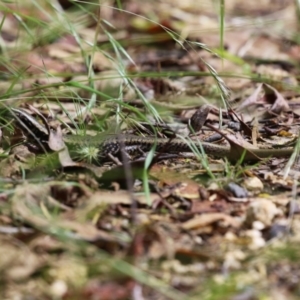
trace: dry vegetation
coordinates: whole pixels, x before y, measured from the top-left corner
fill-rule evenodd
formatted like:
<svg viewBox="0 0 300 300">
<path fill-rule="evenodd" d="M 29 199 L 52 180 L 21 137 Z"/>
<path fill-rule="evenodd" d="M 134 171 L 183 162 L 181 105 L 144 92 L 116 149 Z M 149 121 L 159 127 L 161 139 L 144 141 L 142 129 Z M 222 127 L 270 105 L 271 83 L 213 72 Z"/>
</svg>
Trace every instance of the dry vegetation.
<svg viewBox="0 0 300 300">
<path fill-rule="evenodd" d="M 300 97 L 299 80 L 299 22 L 295 1 L 226 1 L 224 11 L 220 1 L 180 1 L 170 0 L 136 1 L 52 1 L 25 0 L 0 2 L 0 114 L 2 146 L 0 165 L 0 300 L 79 299 L 100 300 L 145 299 L 224 299 L 241 300 L 264 299 L 299 299 L 300 261 L 299 256 L 300 208 L 298 200 Z M 131 158 L 119 156 L 120 164 L 116 166 L 116 159 L 96 162 L 92 159 L 96 149 L 87 143 L 81 143 L 78 155 L 85 160 L 74 162 L 69 147 L 60 152 L 57 144 L 62 142 L 60 131 L 84 136 L 102 132 L 156 135 L 172 140 L 174 133 L 187 137 L 189 119 L 196 112 L 202 112 L 197 139 L 211 141 L 237 149 L 295 147 L 291 159 L 271 156 L 251 164 L 240 159 L 236 162 L 204 156 L 199 152 L 177 155 L 152 151 L 146 156 L 136 152 Z M 42 126 L 52 128 L 46 155 L 24 141 L 29 135 L 17 129 L 11 111 L 12 107 L 25 109 Z M 32 144 L 39 144 L 39 137 L 35 136 Z"/>
</svg>

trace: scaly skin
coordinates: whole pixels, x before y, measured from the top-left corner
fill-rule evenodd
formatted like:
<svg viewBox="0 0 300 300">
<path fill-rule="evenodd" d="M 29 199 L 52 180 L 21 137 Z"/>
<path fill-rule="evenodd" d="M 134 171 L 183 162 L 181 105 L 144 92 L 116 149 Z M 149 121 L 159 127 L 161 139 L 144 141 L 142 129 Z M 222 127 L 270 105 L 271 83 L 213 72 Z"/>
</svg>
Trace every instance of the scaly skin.
<svg viewBox="0 0 300 300">
<path fill-rule="evenodd" d="M 64 136 L 65 144 L 98 146 L 102 148 L 101 152 L 103 156 L 105 156 L 110 153 L 113 155 L 117 153 L 120 149 L 122 144 L 126 147 L 135 146 L 144 151 L 148 151 L 156 144 L 156 150 L 168 153 L 191 152 L 192 150 L 191 145 L 192 145 L 201 151 L 201 146 L 207 155 L 210 155 L 219 158 L 226 158 L 231 161 L 238 161 L 244 153 L 244 161 L 258 161 L 263 158 L 276 157 L 289 157 L 293 152 L 295 148 L 268 149 L 246 148 L 236 145 L 232 147 L 197 141 L 189 141 L 178 138 L 171 139 L 136 136 L 135 135 L 99 134 L 101 135 L 91 136 L 68 135 Z"/>
<path fill-rule="evenodd" d="M 63 138 L 66 144 L 78 146 L 88 146 L 99 147 L 99 156 L 105 157 L 109 154 L 117 154 L 123 146 L 128 149 L 139 149 L 143 151 L 148 151 L 155 146 L 157 151 L 169 153 L 191 152 L 193 147 L 195 147 L 201 151 L 201 147 L 207 155 L 210 155 L 219 158 L 226 158 L 231 161 L 238 161 L 243 154 L 244 156 L 244 161 L 258 161 L 263 158 L 276 157 L 288 157 L 293 153 L 294 149 L 293 147 L 277 149 L 269 149 L 247 148 L 238 145 L 228 146 L 219 145 L 205 142 L 187 140 L 179 138 L 170 139 L 166 138 L 145 137 L 127 134 L 100 134 L 95 136 L 65 135 Z M 43 143 L 46 143 L 48 134 L 46 127 L 43 126 L 24 110 L 20 109 L 12 109 L 14 115 L 20 126 L 23 130 L 28 132 Z"/>
</svg>

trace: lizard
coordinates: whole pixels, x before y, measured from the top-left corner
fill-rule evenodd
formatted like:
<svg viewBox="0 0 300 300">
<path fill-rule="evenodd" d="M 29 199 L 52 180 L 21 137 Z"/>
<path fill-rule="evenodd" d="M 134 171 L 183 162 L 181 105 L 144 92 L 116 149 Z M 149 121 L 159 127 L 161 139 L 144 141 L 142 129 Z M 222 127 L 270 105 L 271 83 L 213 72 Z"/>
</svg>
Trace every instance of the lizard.
<svg viewBox="0 0 300 300">
<path fill-rule="evenodd" d="M 150 151 L 154 146 L 157 151 L 162 151 L 170 153 L 193 152 L 192 148 L 195 147 L 202 152 L 202 149 L 207 155 L 219 158 L 226 158 L 230 161 L 238 161 L 243 154 L 244 161 L 258 161 L 264 158 L 275 157 L 289 157 L 295 149 L 292 147 L 276 149 L 272 148 L 247 148 L 237 145 L 228 146 L 216 144 L 195 140 L 179 138 L 177 137 L 172 139 L 133 135 L 134 134 L 106 134 L 101 133 L 95 136 L 87 135 L 83 136 L 79 135 L 64 135 L 63 139 L 66 145 L 81 147 L 85 145 L 95 147 L 99 149 L 98 154 L 99 158 L 108 156 L 109 154 L 114 155 L 118 154 L 124 145 L 125 150 L 138 149 L 145 151 Z M 17 121 L 18 126 L 24 131 L 28 132 L 32 136 L 40 143 L 44 145 L 48 142 L 49 130 L 24 110 L 19 108 L 11 108 L 13 114 Z"/>
</svg>

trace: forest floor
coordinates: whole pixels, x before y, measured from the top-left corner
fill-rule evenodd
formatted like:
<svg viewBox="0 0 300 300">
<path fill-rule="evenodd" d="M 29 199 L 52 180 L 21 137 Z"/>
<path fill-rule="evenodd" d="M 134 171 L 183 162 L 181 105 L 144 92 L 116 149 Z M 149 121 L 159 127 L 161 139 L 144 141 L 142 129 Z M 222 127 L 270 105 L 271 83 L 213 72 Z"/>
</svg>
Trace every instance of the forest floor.
<svg viewBox="0 0 300 300">
<path fill-rule="evenodd" d="M 3 1 L 0 5 L 0 101 L 1 144 L 0 170 L 0 299 L 111 300 L 173 299 L 242 300 L 265 299 L 300 299 L 300 205 L 298 201 L 300 100 L 300 41 L 299 37 L 300 21 L 295 1 L 236 1 L 199 1 L 157 0 L 140 2 L 136 0 L 118 1 L 45 1 L 26 0 L 20 1 Z M 120 151 L 109 155 L 102 155 L 104 138 L 111 135 L 117 142 L 121 135 L 126 138 L 117 145 Z M 226 150 L 222 158 L 201 145 L 201 141 L 217 144 Z M 175 137 L 192 146 L 189 152 L 172 152 Z M 76 134 L 75 150 L 66 142 Z M 146 150 L 138 140 L 151 142 L 152 146 Z M 134 135 L 137 142 L 129 146 L 127 140 Z M 287 155 L 279 155 L 283 148 L 289 148 Z M 269 149 L 262 156 L 259 148 Z M 164 141 L 164 147 L 159 147 L 159 141 Z"/>
</svg>

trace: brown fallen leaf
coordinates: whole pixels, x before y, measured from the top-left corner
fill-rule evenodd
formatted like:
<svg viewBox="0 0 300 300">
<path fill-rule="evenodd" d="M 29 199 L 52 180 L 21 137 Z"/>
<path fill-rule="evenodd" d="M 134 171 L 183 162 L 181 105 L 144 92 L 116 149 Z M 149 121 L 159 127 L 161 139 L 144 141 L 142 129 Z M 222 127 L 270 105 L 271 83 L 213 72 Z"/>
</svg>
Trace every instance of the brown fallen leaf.
<svg viewBox="0 0 300 300">
<path fill-rule="evenodd" d="M 66 235 L 75 239 L 82 239 L 88 241 L 104 240 L 118 243 L 118 238 L 101 230 L 99 230 L 90 222 L 79 222 L 79 220 L 69 220 L 61 216 L 52 216 L 47 209 L 47 200 L 51 192 L 52 183 L 38 185 L 30 184 L 19 185 L 16 189 L 14 194 L 11 199 L 12 209 L 14 215 L 34 227 L 46 231 L 50 230 L 59 231 L 64 231 Z"/>
<path fill-rule="evenodd" d="M 288 102 L 284 99 L 283 95 L 276 90 L 276 89 L 269 85 L 268 84 L 264 84 L 263 87 L 265 92 L 265 96 L 266 102 L 267 102 L 272 104 L 271 109 L 272 112 L 276 114 L 280 114 L 278 113 L 289 111 L 290 109 Z"/>
<path fill-rule="evenodd" d="M 240 226 L 240 222 L 236 219 L 228 215 L 221 213 L 211 213 L 209 214 L 204 214 L 199 216 L 195 216 L 195 217 L 187 221 L 182 224 L 182 228 L 186 230 L 191 230 L 200 228 L 214 223 L 218 221 L 224 221 L 229 225 L 227 226 L 238 227 Z"/>
<path fill-rule="evenodd" d="M 259 84 L 258 86 L 252 94 L 244 100 L 243 101 L 236 110 L 237 112 L 241 112 L 242 111 L 246 108 L 248 108 L 254 105 L 258 104 L 258 103 L 262 96 L 262 84 Z"/>
</svg>

